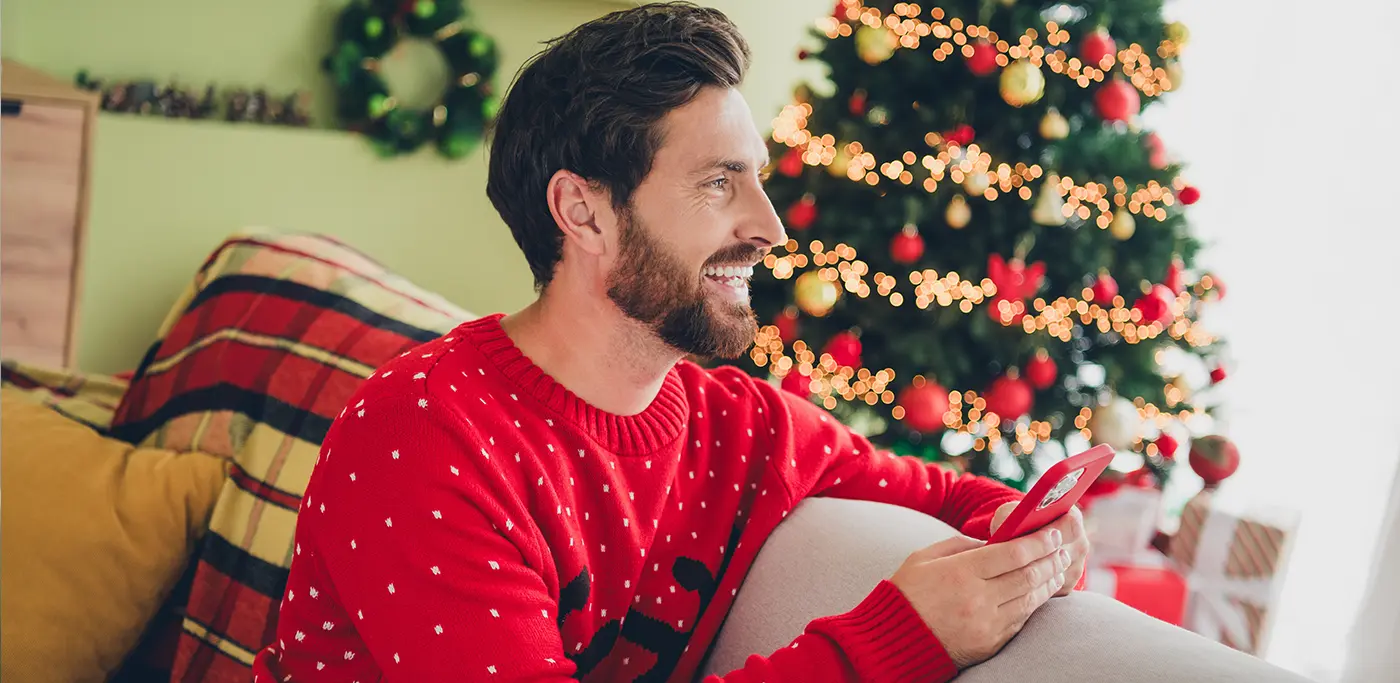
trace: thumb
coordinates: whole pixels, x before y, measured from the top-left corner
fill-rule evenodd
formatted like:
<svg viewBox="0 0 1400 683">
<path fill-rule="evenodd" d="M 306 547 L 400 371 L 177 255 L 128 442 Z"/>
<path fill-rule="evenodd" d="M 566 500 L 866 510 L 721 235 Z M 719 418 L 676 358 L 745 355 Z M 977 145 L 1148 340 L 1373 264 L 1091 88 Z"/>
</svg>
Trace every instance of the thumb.
<svg viewBox="0 0 1400 683">
<path fill-rule="evenodd" d="M 984 541 L 976 539 L 960 534 L 955 535 L 932 545 L 920 552 L 924 560 L 931 560 L 954 555 L 963 552 L 981 547 L 985 545 Z"/>
</svg>

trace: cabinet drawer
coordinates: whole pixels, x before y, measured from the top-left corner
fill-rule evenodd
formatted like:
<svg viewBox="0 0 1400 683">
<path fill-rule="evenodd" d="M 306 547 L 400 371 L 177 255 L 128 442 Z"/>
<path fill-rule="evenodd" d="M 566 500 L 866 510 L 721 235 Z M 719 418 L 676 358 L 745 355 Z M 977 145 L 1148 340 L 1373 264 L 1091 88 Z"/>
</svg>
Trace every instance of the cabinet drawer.
<svg viewBox="0 0 1400 683">
<path fill-rule="evenodd" d="M 78 247 L 83 168 L 85 111 L 80 107 L 25 102 L 17 115 L 0 117 L 0 168 L 4 168 L 0 191 L 0 347 L 0 355 L 30 362 L 62 365 L 69 355 L 72 333 L 71 326 Z"/>
</svg>

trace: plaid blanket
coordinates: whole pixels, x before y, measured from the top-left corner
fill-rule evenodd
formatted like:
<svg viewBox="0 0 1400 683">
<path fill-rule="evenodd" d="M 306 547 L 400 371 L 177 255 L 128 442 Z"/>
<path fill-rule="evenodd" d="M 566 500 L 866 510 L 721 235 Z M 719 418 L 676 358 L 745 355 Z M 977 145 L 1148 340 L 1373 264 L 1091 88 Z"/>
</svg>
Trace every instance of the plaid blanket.
<svg viewBox="0 0 1400 683">
<path fill-rule="evenodd" d="M 163 324 L 117 409 L 111 433 L 128 442 L 178 450 L 199 450 L 231 459 L 231 477 L 218 501 L 193 577 L 169 680 L 184 683 L 245 683 L 254 654 L 272 639 L 292 553 L 297 509 L 329 425 L 360 381 L 388 360 L 440 335 L 473 316 L 391 272 L 359 252 L 328 237 L 256 231 L 233 236 L 213 252 Z"/>
<path fill-rule="evenodd" d="M 84 374 L 76 371 L 38 366 L 7 359 L 0 363 L 0 384 L 22 390 L 27 399 L 48 407 L 103 434 L 107 433 L 118 405 L 128 386 L 128 381 L 114 376 Z"/>
</svg>

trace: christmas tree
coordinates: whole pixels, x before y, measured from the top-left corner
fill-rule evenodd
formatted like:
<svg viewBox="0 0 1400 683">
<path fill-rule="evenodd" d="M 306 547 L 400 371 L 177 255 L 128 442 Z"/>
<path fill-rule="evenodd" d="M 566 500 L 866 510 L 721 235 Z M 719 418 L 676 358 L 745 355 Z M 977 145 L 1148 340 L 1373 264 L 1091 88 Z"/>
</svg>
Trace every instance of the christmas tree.
<svg viewBox="0 0 1400 683">
<path fill-rule="evenodd" d="M 772 251 L 751 287 L 761 327 L 749 356 L 735 363 L 821 404 L 881 445 L 1024 486 L 1048 459 L 1100 442 L 1143 456 L 1131 478 L 1144 485 L 1161 486 L 1185 443 L 1210 425 L 1209 385 L 1224 378 L 1224 346 L 1198 320 L 1202 309 L 1223 293 L 1219 280 L 1194 266 L 1201 244 L 1191 234 L 1186 207 L 1200 198 L 1160 139 L 1142 126 L 1141 112 L 1181 83 L 1180 54 L 1189 39 L 1186 27 L 1164 20 L 1161 0 L 945 0 L 937 4 L 843 0 L 816 27 L 800 58 L 825 64 L 826 82 L 802 86 L 773 122 L 768 193 L 787 225 L 790 240 Z"/>
</svg>

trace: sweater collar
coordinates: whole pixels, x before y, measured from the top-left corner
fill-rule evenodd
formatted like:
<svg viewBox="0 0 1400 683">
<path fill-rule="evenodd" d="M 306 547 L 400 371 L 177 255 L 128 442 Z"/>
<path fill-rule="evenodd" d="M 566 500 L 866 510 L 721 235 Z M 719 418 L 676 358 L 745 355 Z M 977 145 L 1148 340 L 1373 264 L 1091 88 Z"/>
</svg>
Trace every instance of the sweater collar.
<svg viewBox="0 0 1400 683">
<path fill-rule="evenodd" d="M 505 314 L 497 313 L 464 324 L 460 328 L 489 362 L 509 381 L 540 403 L 585 432 L 597 442 L 618 455 L 642 455 L 651 453 L 675 441 L 685 428 L 688 405 L 680 375 L 675 367 L 669 370 L 659 392 L 646 409 L 636 415 L 624 416 L 603 411 L 586 402 L 546 373 L 524 354 L 504 330 L 500 322 Z"/>
</svg>

